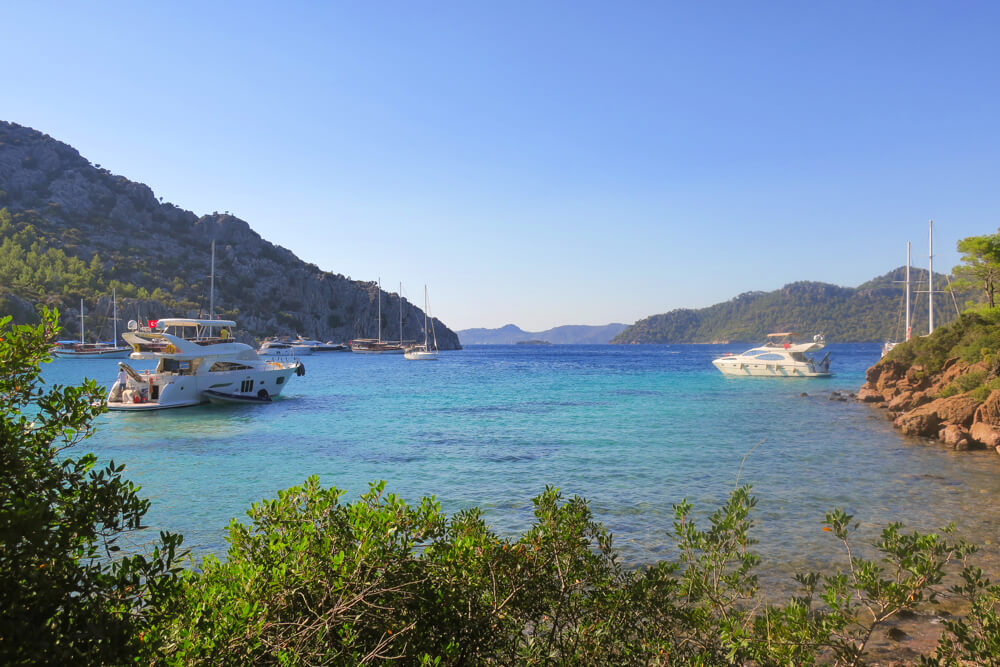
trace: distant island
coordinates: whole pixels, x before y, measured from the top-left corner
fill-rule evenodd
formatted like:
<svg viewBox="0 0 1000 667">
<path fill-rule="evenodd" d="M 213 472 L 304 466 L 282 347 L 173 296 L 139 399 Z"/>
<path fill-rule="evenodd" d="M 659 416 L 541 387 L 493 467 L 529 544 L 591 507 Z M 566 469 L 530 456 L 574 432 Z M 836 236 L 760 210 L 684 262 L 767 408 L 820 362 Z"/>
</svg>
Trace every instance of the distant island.
<svg viewBox="0 0 1000 667">
<path fill-rule="evenodd" d="M 550 341 L 535 339 L 530 339 L 532 340 L 520 341 L 515 344 L 520 345 L 530 345 L 543 346 L 552 345 Z"/>
<path fill-rule="evenodd" d="M 606 325 L 593 326 L 587 325 L 565 325 L 538 332 L 527 332 L 512 324 L 495 329 L 481 328 L 473 328 L 456 331 L 462 345 L 509 345 L 532 340 L 543 340 L 551 344 L 607 344 L 615 336 L 626 329 L 628 325 L 619 322 Z"/>
<path fill-rule="evenodd" d="M 610 341 L 614 344 L 674 343 L 707 343 L 715 341 L 760 341 L 769 333 L 777 331 L 795 331 L 804 334 L 823 333 L 830 342 L 868 342 L 902 338 L 903 290 L 899 283 L 905 277 L 905 268 L 901 267 L 854 288 L 818 282 L 795 282 L 770 292 L 755 291 L 744 293 L 728 301 L 699 309 L 679 309 L 645 318 L 622 331 Z M 943 294 L 935 299 L 935 320 L 939 326 L 956 319 L 956 304 L 964 304 L 978 295 L 959 293 L 955 295 Z M 927 301 L 924 295 L 914 301 L 913 331 L 921 331 L 927 328 Z M 911 280 L 926 287 L 927 271 L 911 267 Z M 935 273 L 935 287 L 947 285 L 946 275 Z"/>
</svg>

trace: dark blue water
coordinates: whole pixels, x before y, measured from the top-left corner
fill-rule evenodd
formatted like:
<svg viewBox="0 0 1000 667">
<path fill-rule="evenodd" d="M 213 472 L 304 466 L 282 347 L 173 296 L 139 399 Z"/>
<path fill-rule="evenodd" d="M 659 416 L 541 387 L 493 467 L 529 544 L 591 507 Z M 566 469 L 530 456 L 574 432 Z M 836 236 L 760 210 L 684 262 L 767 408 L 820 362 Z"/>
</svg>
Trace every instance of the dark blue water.
<svg viewBox="0 0 1000 667">
<path fill-rule="evenodd" d="M 821 530 L 824 511 L 840 506 L 856 515 L 867 538 L 888 521 L 898 520 L 915 529 L 934 530 L 954 520 L 964 535 L 992 543 L 1000 517 L 1000 457 L 991 452 L 952 453 L 931 442 L 899 436 L 879 412 L 861 404 L 829 400 L 832 392 L 858 390 L 867 367 L 878 360 L 879 344 L 829 345 L 835 377 L 825 379 L 732 378 L 721 375 L 709 362 L 719 353 L 744 351 L 748 344 L 637 346 L 481 346 L 443 354 L 437 362 L 410 362 L 401 357 L 326 353 L 304 358 L 308 374 L 293 380 L 278 401 L 264 406 L 208 406 L 148 414 L 109 414 L 100 418 L 100 431 L 83 446 L 127 466 L 127 473 L 153 501 L 150 526 L 181 532 L 196 553 L 225 551 L 224 528 L 231 517 L 241 516 L 249 504 L 314 475 L 356 497 L 374 480 L 387 479 L 389 490 L 413 501 L 434 494 L 447 511 L 479 505 L 498 532 L 514 535 L 531 522 L 531 499 L 549 484 L 588 498 L 597 517 L 611 530 L 628 563 L 646 563 L 668 555 L 673 503 L 687 497 L 704 514 L 717 507 L 739 481 L 752 483 L 759 498 L 757 536 L 766 559 L 784 569 L 823 564 L 840 555 L 834 540 Z M 110 384 L 116 371 L 114 361 L 53 361 L 45 377 L 65 383 L 89 376 Z"/>
</svg>

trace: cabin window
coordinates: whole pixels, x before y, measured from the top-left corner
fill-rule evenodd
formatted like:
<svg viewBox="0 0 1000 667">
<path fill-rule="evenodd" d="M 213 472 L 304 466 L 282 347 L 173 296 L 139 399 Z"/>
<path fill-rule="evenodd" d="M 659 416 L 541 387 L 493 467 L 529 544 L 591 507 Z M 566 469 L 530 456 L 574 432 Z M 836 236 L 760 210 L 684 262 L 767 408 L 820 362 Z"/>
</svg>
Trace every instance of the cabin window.
<svg viewBox="0 0 1000 667">
<path fill-rule="evenodd" d="M 779 361 L 784 359 L 783 355 L 772 353 L 764 354 L 757 357 L 757 360 L 766 361 Z"/>
<path fill-rule="evenodd" d="M 254 380 L 250 379 L 241 381 L 241 387 L 240 391 L 243 393 L 248 393 L 253 390 Z"/>
<path fill-rule="evenodd" d="M 250 367 L 246 365 L 233 362 L 221 361 L 213 364 L 209 371 L 212 372 L 237 371 L 240 370 L 250 370 Z"/>
<path fill-rule="evenodd" d="M 285 378 L 283 376 L 279 376 L 276 380 L 276 384 L 283 384 Z"/>
</svg>

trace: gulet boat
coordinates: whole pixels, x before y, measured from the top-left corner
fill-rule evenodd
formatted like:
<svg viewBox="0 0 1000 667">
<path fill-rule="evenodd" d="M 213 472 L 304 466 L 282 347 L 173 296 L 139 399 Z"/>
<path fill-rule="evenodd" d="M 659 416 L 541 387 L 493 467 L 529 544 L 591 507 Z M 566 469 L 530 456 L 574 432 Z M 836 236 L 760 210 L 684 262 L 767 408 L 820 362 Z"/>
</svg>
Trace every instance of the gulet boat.
<svg viewBox="0 0 1000 667">
<path fill-rule="evenodd" d="M 829 368 L 829 352 L 819 361 L 805 353 L 821 350 L 826 345 L 822 334 L 815 335 L 811 342 L 799 343 L 792 343 L 793 334 L 789 332 L 768 334 L 768 343 L 739 354 L 728 353 L 711 361 L 725 375 L 777 377 L 830 377 Z"/>
</svg>

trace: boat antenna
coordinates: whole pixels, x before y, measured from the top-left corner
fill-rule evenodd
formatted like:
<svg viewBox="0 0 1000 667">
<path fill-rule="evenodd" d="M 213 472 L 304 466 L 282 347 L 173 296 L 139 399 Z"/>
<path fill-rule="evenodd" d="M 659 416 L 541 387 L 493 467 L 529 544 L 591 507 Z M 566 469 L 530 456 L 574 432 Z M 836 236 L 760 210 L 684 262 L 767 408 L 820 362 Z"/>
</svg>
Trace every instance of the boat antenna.
<svg viewBox="0 0 1000 667">
<path fill-rule="evenodd" d="M 905 340 L 909 342 L 912 332 L 910 303 L 911 299 L 910 290 L 910 258 L 911 244 L 908 240 L 907 245 L 906 285 L 906 296 L 905 335 Z"/>
<path fill-rule="evenodd" d="M 933 285 L 933 220 L 929 220 L 929 270 L 928 285 L 929 307 L 928 314 L 929 319 L 928 330 L 928 334 L 933 334 L 934 330 L 934 322 L 933 299 L 934 290 Z"/>
</svg>

